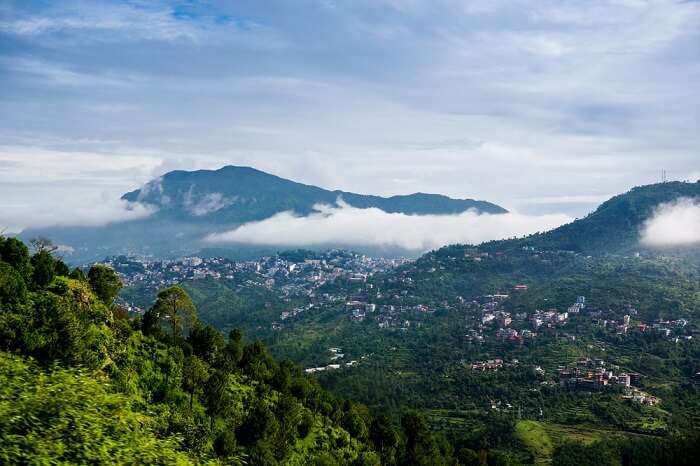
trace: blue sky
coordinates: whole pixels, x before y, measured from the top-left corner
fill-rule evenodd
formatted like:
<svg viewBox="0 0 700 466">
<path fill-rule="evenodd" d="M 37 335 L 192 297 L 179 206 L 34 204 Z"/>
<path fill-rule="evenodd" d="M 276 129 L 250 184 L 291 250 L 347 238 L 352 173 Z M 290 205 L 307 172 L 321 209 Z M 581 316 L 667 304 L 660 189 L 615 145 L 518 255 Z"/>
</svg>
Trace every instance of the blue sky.
<svg viewBox="0 0 700 466">
<path fill-rule="evenodd" d="M 10 227 L 31 225 L 38 214 L 98 223 L 126 215 L 114 200 L 127 191 L 171 169 L 213 168 L 226 164 L 246 164 L 306 183 L 358 192 L 393 194 L 419 191 L 490 200 L 525 213 L 560 212 L 579 216 L 603 199 L 636 185 L 657 181 L 662 167 L 675 179 L 700 179 L 700 2 L 653 0 L 566 1 L 434 0 L 140 1 L 67 1 L 5 1 L 0 4 L 0 211 Z"/>
</svg>

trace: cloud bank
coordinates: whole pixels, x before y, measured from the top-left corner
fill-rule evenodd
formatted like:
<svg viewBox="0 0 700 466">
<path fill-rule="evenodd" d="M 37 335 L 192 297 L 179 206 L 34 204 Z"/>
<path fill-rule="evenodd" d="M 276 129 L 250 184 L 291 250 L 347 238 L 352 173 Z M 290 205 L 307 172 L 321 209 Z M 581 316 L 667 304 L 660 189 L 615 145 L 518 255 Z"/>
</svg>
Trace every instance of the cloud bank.
<svg viewBox="0 0 700 466">
<path fill-rule="evenodd" d="M 491 215 L 468 211 L 458 215 L 429 215 L 421 216 L 396 213 L 387 213 L 377 208 L 359 209 L 341 202 L 339 207 L 316 205 L 314 213 L 305 217 L 299 216 L 289 211 L 279 213 L 265 220 L 245 224 L 231 231 L 209 235 L 205 240 L 215 243 L 242 243 L 296 247 L 332 245 L 394 247 L 415 251 L 425 251 L 450 244 L 461 243 L 477 244 L 485 241 L 513 237 L 550 229 L 570 221 L 569 217 L 559 214 L 552 215 L 530 216 L 514 213 Z"/>
<path fill-rule="evenodd" d="M 673 202 L 660 205 L 656 210 L 652 218 L 645 223 L 641 235 L 641 242 L 646 245 L 654 247 L 676 247 L 700 245 L 700 199 L 681 198 Z"/>
<path fill-rule="evenodd" d="M 0 209 L 3 213 L 0 217 L 0 232 L 5 229 L 9 232 L 18 233 L 27 228 L 35 228 L 71 226 L 102 226 L 110 223 L 135 220 L 144 218 L 154 213 L 157 209 L 148 205 L 128 202 L 105 195 L 97 198 L 68 199 L 62 198 L 45 199 L 43 204 L 39 206 L 20 203 L 14 204 L 8 204 L 0 203 Z"/>
</svg>

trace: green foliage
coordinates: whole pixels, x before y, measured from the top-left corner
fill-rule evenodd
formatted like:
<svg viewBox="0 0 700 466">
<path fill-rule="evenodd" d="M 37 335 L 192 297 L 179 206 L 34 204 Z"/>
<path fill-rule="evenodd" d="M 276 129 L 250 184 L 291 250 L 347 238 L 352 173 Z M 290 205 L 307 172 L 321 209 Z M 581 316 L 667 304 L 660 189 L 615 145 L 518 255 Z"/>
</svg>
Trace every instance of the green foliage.
<svg viewBox="0 0 700 466">
<path fill-rule="evenodd" d="M 399 463 L 403 465 L 443 465 L 454 464 L 455 460 L 452 457 L 451 446 L 442 439 L 433 435 L 430 431 L 425 419 L 421 416 L 415 413 L 407 413 L 402 416 L 401 423 L 406 440 L 406 447 L 405 452 Z"/>
<path fill-rule="evenodd" d="M 41 250 L 31 257 L 32 273 L 32 280 L 34 287 L 41 289 L 45 288 L 51 283 L 55 276 L 55 261 L 51 254 L 46 250 Z"/>
<path fill-rule="evenodd" d="M 76 280 L 85 281 L 87 281 L 87 277 L 83 271 L 80 267 L 76 267 L 73 271 L 70 272 L 69 278 Z"/>
<path fill-rule="evenodd" d="M 573 442 L 566 442 L 555 450 L 552 461 L 552 466 L 614 466 L 619 464 L 615 459 L 615 455 L 605 444 L 596 443 L 588 446 L 581 443 Z"/>
<path fill-rule="evenodd" d="M 24 280 L 18 271 L 7 263 L 0 262 L 0 308 L 9 307 L 13 307 L 18 305 L 26 300 L 27 290 Z"/>
<path fill-rule="evenodd" d="M 190 356 L 185 359 L 183 368 L 182 383 L 183 389 L 190 393 L 190 408 L 191 410 L 195 391 L 202 388 L 209 378 L 209 369 L 208 365 L 196 356 Z"/>
<path fill-rule="evenodd" d="M 163 290 L 158 293 L 157 300 L 153 307 L 153 310 L 157 316 L 171 327 L 171 334 L 173 338 L 180 336 L 183 329 L 183 324 L 193 325 L 196 321 L 196 311 L 191 299 L 183 288 L 175 286 Z"/>
<path fill-rule="evenodd" d="M 91 267 L 88 273 L 87 279 L 98 298 L 104 303 L 109 305 L 113 302 L 122 286 L 121 281 L 116 273 L 111 268 L 98 264 Z"/>
<path fill-rule="evenodd" d="M 110 393 L 108 385 L 78 370 L 56 368 L 44 370 L 20 358 L 0 353 L 0 464 L 128 464 L 191 465 L 188 456 L 179 451 L 177 438 L 159 438 L 154 430 L 155 424 L 149 416 L 132 410 L 129 399 L 122 395 Z"/>
<path fill-rule="evenodd" d="M 186 340 L 192 348 L 193 353 L 209 363 L 212 363 L 221 353 L 225 345 L 223 337 L 220 332 L 210 325 L 204 325 L 197 321 Z"/>
<path fill-rule="evenodd" d="M 31 274 L 32 272 L 29 251 L 23 242 L 15 238 L 4 238 L 0 237 L 2 241 L 0 244 L 0 259 L 14 268 L 23 278 L 28 283 L 31 279 Z"/>
<path fill-rule="evenodd" d="M 54 271 L 56 275 L 56 276 L 69 277 L 71 272 L 66 263 L 59 259 L 55 259 Z"/>
</svg>

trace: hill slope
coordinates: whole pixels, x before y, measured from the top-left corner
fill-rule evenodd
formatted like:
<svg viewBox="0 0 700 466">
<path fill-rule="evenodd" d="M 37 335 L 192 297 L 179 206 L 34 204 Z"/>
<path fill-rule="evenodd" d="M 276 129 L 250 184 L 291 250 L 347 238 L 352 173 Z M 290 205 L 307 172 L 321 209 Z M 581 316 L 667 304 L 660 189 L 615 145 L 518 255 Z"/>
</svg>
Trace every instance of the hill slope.
<svg viewBox="0 0 700 466">
<path fill-rule="evenodd" d="M 483 246 L 488 250 L 510 250 L 527 246 L 549 250 L 566 250 L 589 254 L 612 253 L 626 253 L 639 249 L 639 235 L 645 221 L 652 217 L 654 211 L 659 205 L 673 201 L 679 198 L 700 198 L 700 181 L 694 183 L 672 182 L 637 187 L 626 193 L 613 197 L 599 206 L 594 212 L 583 218 L 545 233 L 532 235 L 521 239 L 492 242 Z"/>
</svg>

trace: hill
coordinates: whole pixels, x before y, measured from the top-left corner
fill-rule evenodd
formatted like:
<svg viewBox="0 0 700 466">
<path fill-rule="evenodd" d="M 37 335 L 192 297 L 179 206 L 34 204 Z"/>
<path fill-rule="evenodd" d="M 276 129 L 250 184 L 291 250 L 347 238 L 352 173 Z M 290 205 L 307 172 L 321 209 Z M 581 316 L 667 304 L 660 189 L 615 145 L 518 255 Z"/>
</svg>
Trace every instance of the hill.
<svg viewBox="0 0 700 466">
<path fill-rule="evenodd" d="M 682 182 L 670 182 L 637 187 L 627 192 L 616 196 L 603 203 L 593 212 L 587 216 L 548 232 L 536 234 L 521 239 L 490 242 L 482 245 L 483 249 L 491 251 L 510 250 L 525 247 L 531 247 L 544 250 L 565 250 L 587 254 L 605 254 L 628 253 L 644 249 L 639 243 L 640 231 L 646 221 L 651 218 L 658 205 L 671 202 L 679 198 L 700 198 L 700 181 L 694 183 Z"/>
<path fill-rule="evenodd" d="M 248 167 L 227 166 L 217 170 L 173 171 L 151 181 L 140 189 L 124 194 L 122 200 L 149 205 L 156 212 L 146 218 L 98 227 L 57 227 L 23 232 L 21 238 L 28 239 L 38 236 L 47 236 L 59 244 L 67 246 L 65 254 L 68 260 L 75 263 L 99 260 L 109 255 L 132 254 L 162 257 L 177 257 L 210 249 L 212 245 L 203 241 L 208 234 L 232 229 L 246 222 L 262 220 L 283 211 L 292 211 L 299 215 L 309 215 L 317 204 L 336 205 L 340 200 L 357 208 L 377 208 L 386 212 L 413 215 L 443 215 L 456 214 L 472 209 L 482 213 L 498 214 L 507 212 L 501 207 L 488 202 L 469 199 L 454 199 L 440 195 L 419 193 L 388 197 L 359 194 L 337 190 L 333 191 L 288 180 Z M 278 249 L 240 244 L 216 248 L 215 254 L 235 257 L 268 254 Z M 381 251 L 398 256 L 407 251 Z"/>
</svg>

